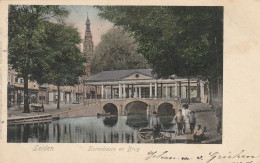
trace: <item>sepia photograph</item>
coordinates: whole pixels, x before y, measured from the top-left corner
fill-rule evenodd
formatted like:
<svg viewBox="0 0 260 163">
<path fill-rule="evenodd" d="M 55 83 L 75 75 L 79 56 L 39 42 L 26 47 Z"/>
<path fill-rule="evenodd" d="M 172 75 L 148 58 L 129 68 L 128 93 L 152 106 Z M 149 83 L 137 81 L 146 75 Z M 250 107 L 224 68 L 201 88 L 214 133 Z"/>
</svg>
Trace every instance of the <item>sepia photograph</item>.
<svg viewBox="0 0 260 163">
<path fill-rule="evenodd" d="M 222 144 L 222 124 L 223 82 L 223 6 L 100 6 L 78 5 L 8 5 L 8 57 L 7 116 L 7 143 L 120 143 L 199 144 Z"/>
</svg>

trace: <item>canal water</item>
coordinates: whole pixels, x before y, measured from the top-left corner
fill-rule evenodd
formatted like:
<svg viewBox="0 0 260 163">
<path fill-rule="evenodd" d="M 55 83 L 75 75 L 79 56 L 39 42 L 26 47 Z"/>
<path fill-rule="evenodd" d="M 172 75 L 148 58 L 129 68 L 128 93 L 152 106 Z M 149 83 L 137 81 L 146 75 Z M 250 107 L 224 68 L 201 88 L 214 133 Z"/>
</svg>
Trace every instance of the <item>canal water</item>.
<svg viewBox="0 0 260 163">
<path fill-rule="evenodd" d="M 87 117 L 69 118 L 52 121 L 51 123 L 38 124 L 22 125 L 12 125 L 8 126 L 7 131 L 7 142 L 22 142 L 37 143 L 41 142 L 52 143 L 138 143 L 137 136 L 138 131 L 140 128 L 149 127 L 149 117 L 145 115 L 130 115 L 128 116 L 117 116 L 95 117 Z M 170 122 L 172 121 L 173 116 L 160 116 L 160 118 L 165 128 L 165 129 L 172 130 L 172 126 Z"/>
</svg>

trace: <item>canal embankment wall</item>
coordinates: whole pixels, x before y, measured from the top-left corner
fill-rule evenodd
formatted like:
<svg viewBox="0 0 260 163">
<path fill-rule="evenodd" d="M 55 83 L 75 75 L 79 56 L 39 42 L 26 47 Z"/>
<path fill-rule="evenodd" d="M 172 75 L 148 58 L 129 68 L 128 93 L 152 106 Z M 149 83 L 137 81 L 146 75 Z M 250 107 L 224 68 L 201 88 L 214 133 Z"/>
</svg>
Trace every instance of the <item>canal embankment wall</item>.
<svg viewBox="0 0 260 163">
<path fill-rule="evenodd" d="M 56 105 L 44 105 L 45 109 L 45 111 L 37 112 L 23 113 L 23 110 L 15 108 L 8 110 L 8 124 L 11 125 L 15 124 L 15 125 L 19 124 L 38 123 L 42 123 L 49 122 L 52 120 L 63 118 L 85 117 L 90 116 L 96 116 L 98 112 L 99 114 L 100 112 L 100 103 L 96 102 L 94 103 L 88 104 L 84 106 L 85 105 L 79 104 L 63 105 L 62 104 L 61 109 L 56 109 Z M 48 121 L 46 120 L 46 116 L 48 116 Z"/>
<path fill-rule="evenodd" d="M 7 120 L 7 124 L 10 125 L 28 124 L 42 123 L 46 123 L 51 122 L 52 118 L 52 115 L 50 114 L 46 114 L 42 115 L 34 116 L 20 117 L 8 118 Z"/>
<path fill-rule="evenodd" d="M 72 110 L 67 111 L 59 113 L 56 115 L 53 116 L 59 118 L 70 118 L 79 117 L 96 116 L 99 112 L 100 114 L 100 103 L 96 103 L 96 104 L 89 105 L 87 106 L 83 106 L 76 108 Z"/>
</svg>

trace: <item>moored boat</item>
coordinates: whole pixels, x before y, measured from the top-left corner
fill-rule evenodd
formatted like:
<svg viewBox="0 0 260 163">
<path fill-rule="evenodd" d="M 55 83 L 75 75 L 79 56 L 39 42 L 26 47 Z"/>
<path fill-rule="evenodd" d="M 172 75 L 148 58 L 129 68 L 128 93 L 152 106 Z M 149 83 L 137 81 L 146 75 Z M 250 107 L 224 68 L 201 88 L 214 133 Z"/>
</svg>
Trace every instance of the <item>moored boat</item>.
<svg viewBox="0 0 260 163">
<path fill-rule="evenodd" d="M 153 135 L 153 129 L 145 128 L 141 129 L 140 129 L 137 135 L 138 141 L 140 143 L 169 143 L 170 139 L 170 138 L 165 136 L 163 133 L 164 132 L 160 132 L 159 136 L 158 138 L 154 138 Z"/>
</svg>

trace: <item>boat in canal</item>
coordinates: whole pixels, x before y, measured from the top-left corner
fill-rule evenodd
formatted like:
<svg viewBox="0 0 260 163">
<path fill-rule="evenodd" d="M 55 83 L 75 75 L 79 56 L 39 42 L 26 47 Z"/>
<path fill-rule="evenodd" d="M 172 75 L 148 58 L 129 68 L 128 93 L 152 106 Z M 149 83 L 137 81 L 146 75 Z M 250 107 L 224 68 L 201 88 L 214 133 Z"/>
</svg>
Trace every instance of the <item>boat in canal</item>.
<svg viewBox="0 0 260 163">
<path fill-rule="evenodd" d="M 153 130 L 149 128 L 143 128 L 141 129 L 140 129 L 137 135 L 138 143 L 169 143 L 170 141 L 170 137 L 168 137 L 163 133 L 165 132 L 160 132 L 159 136 L 158 138 L 154 138 L 153 135 Z"/>
</svg>

